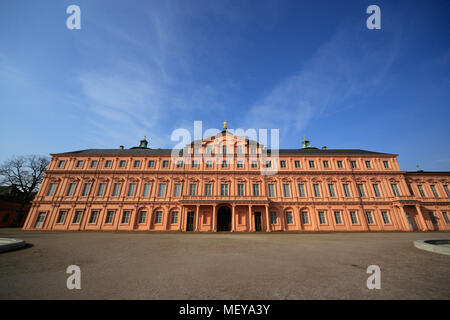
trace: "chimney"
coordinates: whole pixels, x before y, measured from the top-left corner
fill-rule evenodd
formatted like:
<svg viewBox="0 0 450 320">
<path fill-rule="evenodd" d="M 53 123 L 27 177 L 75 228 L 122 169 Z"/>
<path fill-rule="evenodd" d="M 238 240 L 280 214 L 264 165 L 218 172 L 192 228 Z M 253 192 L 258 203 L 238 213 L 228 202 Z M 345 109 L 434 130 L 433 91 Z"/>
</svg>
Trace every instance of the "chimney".
<svg viewBox="0 0 450 320">
<path fill-rule="evenodd" d="M 125 149 L 124 148 L 123 144 L 122 146 L 121 144 L 119 148 L 121 149 L 119 150 L 121 150 Z"/>
<path fill-rule="evenodd" d="M 323 146 L 322 149 L 323 150 L 327 150 L 327 146 Z"/>
</svg>

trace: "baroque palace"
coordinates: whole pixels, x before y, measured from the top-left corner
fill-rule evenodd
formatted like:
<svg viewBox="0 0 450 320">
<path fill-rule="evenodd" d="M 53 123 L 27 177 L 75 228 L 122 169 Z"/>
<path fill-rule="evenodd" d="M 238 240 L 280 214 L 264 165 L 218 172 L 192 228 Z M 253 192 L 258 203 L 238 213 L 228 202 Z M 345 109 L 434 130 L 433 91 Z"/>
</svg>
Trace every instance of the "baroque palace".
<svg viewBox="0 0 450 320">
<path fill-rule="evenodd" d="M 225 121 L 223 131 L 214 136 L 192 142 L 174 156 L 171 149 L 151 149 L 144 137 L 138 147 L 113 149 L 92 149 L 54 154 L 39 191 L 32 205 L 23 229 L 68 230 L 90 230 L 219 231 L 251 232 L 260 231 L 405 231 L 450 230 L 450 172 L 406 172 L 400 170 L 396 155 L 353 149 L 313 148 L 305 138 L 301 148 L 270 150 L 255 141 L 231 134 L 227 129 Z"/>
</svg>

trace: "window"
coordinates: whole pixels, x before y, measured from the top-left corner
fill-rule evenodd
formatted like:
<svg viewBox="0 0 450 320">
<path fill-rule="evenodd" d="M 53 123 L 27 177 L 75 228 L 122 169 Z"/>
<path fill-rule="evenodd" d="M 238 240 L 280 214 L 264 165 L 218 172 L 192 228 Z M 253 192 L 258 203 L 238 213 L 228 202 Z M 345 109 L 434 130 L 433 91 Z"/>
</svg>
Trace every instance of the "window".
<svg viewBox="0 0 450 320">
<path fill-rule="evenodd" d="M 76 185 L 76 183 L 70 183 L 66 196 L 72 196 L 74 192 Z"/>
<path fill-rule="evenodd" d="M 253 196 L 259 196 L 259 184 L 253 184 Z"/>
<path fill-rule="evenodd" d="M 47 195 L 48 196 L 53 196 L 55 192 L 57 185 L 56 183 L 51 183 L 48 190 Z"/>
<path fill-rule="evenodd" d="M 338 160 L 337 163 L 338 168 L 343 168 L 343 164 L 341 160 Z"/>
<path fill-rule="evenodd" d="M 198 161 L 197 160 L 193 160 L 192 163 L 192 168 L 198 168 Z"/>
<path fill-rule="evenodd" d="M 436 225 L 437 224 L 437 220 L 433 212 L 430 211 L 429 214 L 429 216 L 431 220 L 433 225 Z"/>
<path fill-rule="evenodd" d="M 399 190 L 398 189 L 397 184 L 391 184 L 391 186 L 394 196 L 400 196 Z"/>
<path fill-rule="evenodd" d="M 151 184 L 152 183 L 146 183 L 145 185 L 144 183 L 143 196 L 144 197 L 148 197 L 150 196 Z"/>
<path fill-rule="evenodd" d="M 166 185 L 163 183 L 162 182 L 159 186 L 158 195 L 160 197 L 164 197 L 165 195 Z"/>
<path fill-rule="evenodd" d="M 173 211 L 171 215 L 171 224 L 177 224 L 178 222 L 178 211 Z"/>
<path fill-rule="evenodd" d="M 128 224 L 130 215 L 130 211 L 128 210 L 126 210 L 123 212 L 122 219 L 121 223 L 124 224 Z"/>
<path fill-rule="evenodd" d="M 295 168 L 300 168 L 301 166 L 300 167 L 300 162 L 301 161 L 297 160 L 293 163 L 295 163 Z"/>
<path fill-rule="evenodd" d="M 163 168 L 168 168 L 169 166 L 169 161 L 168 160 L 164 160 L 163 163 Z"/>
<path fill-rule="evenodd" d="M 92 160 L 91 163 L 91 168 L 96 168 L 97 167 L 98 161 L 96 160 Z"/>
<path fill-rule="evenodd" d="M 178 160 L 177 163 L 176 167 L 179 168 L 183 168 L 183 161 L 182 160 Z"/>
<path fill-rule="evenodd" d="M 412 188 L 410 184 L 409 183 L 407 184 L 408 190 L 411 196 L 414 196 L 414 193 Z"/>
<path fill-rule="evenodd" d="M 351 196 L 350 190 L 348 184 L 343 184 L 343 188 L 345 197 L 351 197 Z"/>
<path fill-rule="evenodd" d="M 212 168 L 212 162 L 213 161 L 210 160 L 206 161 L 206 168 Z"/>
<path fill-rule="evenodd" d="M 370 161 L 365 161 L 366 168 L 370 169 L 371 168 L 371 164 Z"/>
<path fill-rule="evenodd" d="M 214 148 L 210 145 L 209 144 L 206 148 L 206 153 L 207 155 L 211 155 L 212 153 L 212 149 Z"/>
<path fill-rule="evenodd" d="M 360 198 L 361 197 L 365 197 L 365 193 L 363 184 L 357 184 L 357 186 Z"/>
<path fill-rule="evenodd" d="M 380 197 L 381 196 L 380 193 L 379 189 L 377 184 L 373 184 L 372 186 L 373 186 L 374 193 L 376 197 Z"/>
<path fill-rule="evenodd" d="M 199 148 L 194 148 L 194 153 L 195 155 L 199 154 Z"/>
<path fill-rule="evenodd" d="M 342 224 L 342 221 L 340 211 L 334 211 L 335 223 L 338 224 Z"/>
<path fill-rule="evenodd" d="M 281 161 L 280 162 L 280 167 L 282 168 L 286 168 L 286 162 L 287 161 L 283 160 Z"/>
<path fill-rule="evenodd" d="M 227 146 L 222 146 L 222 152 L 223 154 L 227 154 Z"/>
<path fill-rule="evenodd" d="M 128 196 L 130 197 L 134 196 L 135 190 L 135 188 L 136 184 L 134 183 L 130 183 L 128 192 Z"/>
<path fill-rule="evenodd" d="M 243 155 L 243 150 L 242 146 L 238 145 L 240 146 L 237 146 L 237 154 L 241 155 L 242 153 Z"/>
<path fill-rule="evenodd" d="M 271 161 L 266 161 L 266 168 L 271 168 L 272 166 L 271 165 Z"/>
<path fill-rule="evenodd" d="M 227 162 L 228 161 L 224 160 L 222 162 L 222 168 L 227 168 L 228 167 Z"/>
<path fill-rule="evenodd" d="M 357 164 L 356 161 L 351 161 L 351 167 L 353 168 L 357 168 Z"/>
<path fill-rule="evenodd" d="M 88 196 L 90 189 L 91 184 L 89 183 L 85 183 L 84 186 L 82 194 L 83 198 L 85 196 Z"/>
<path fill-rule="evenodd" d="M 319 185 L 317 184 L 313 184 L 314 194 L 315 197 L 320 197 L 320 192 Z"/>
<path fill-rule="evenodd" d="M 300 198 L 301 197 L 305 197 L 306 195 L 304 187 L 304 184 L 298 184 L 298 189 Z"/>
<path fill-rule="evenodd" d="M 106 160 L 105 163 L 105 168 L 110 168 L 112 165 L 112 161 L 110 160 Z"/>
<path fill-rule="evenodd" d="M 211 189 L 212 191 L 211 187 L 211 184 L 205 184 L 205 196 L 211 196 Z"/>
<path fill-rule="evenodd" d="M 237 168 L 243 168 L 243 161 L 241 160 L 237 160 Z"/>
<path fill-rule="evenodd" d="M 155 166 L 155 161 L 153 160 L 149 160 L 148 163 L 148 168 L 154 168 Z"/>
<path fill-rule="evenodd" d="M 450 197 L 450 191 L 448 187 L 448 185 L 445 185 L 443 186 L 445 191 L 447 195 L 447 197 Z"/>
<path fill-rule="evenodd" d="M 76 168 L 82 168 L 84 161 L 82 160 L 78 160 L 76 166 Z"/>
<path fill-rule="evenodd" d="M 238 196 L 244 196 L 244 184 L 238 184 Z"/>
<path fill-rule="evenodd" d="M 141 163 L 141 161 L 139 160 L 135 160 L 133 166 L 135 168 L 139 168 Z"/>
<path fill-rule="evenodd" d="M 355 211 L 350 211 L 350 215 L 351 221 L 352 224 L 356 224 L 358 223 L 357 216 Z"/>
<path fill-rule="evenodd" d="M 315 164 L 313 160 L 309 160 L 309 167 L 311 168 L 315 168 Z"/>
<path fill-rule="evenodd" d="M 446 223 L 446 224 L 450 224 L 450 222 L 449 218 L 447 214 L 447 212 L 442 212 L 442 214 Z"/>
<path fill-rule="evenodd" d="M 96 210 L 93 210 L 91 213 L 89 220 L 89 222 L 87 223 L 92 224 L 97 222 L 98 212 L 100 211 Z"/>
<path fill-rule="evenodd" d="M 190 189 L 189 189 L 190 191 L 189 192 L 190 196 L 195 196 L 196 194 L 196 184 L 190 184 Z"/>
<path fill-rule="evenodd" d="M 120 169 L 121 168 L 125 168 L 126 166 L 126 160 L 121 160 L 119 164 Z"/>
<path fill-rule="evenodd" d="M 323 163 L 323 167 L 325 168 L 329 168 L 329 164 L 328 161 L 324 160 Z"/>
<path fill-rule="evenodd" d="M 305 224 L 309 224 L 309 222 L 308 213 L 306 212 L 301 212 L 302 223 Z"/>
<path fill-rule="evenodd" d="M 221 184 L 221 196 L 228 196 L 228 184 Z"/>
<path fill-rule="evenodd" d="M 372 212 L 370 211 L 366 211 L 366 215 L 368 223 L 369 224 L 374 224 L 374 221 L 372 216 Z"/>
<path fill-rule="evenodd" d="M 425 194 L 423 190 L 422 185 L 418 185 L 417 187 L 418 187 L 419 192 L 421 196 L 421 197 L 425 197 Z"/>
<path fill-rule="evenodd" d="M 290 191 L 289 184 L 283 184 L 283 191 L 284 197 L 290 197 Z"/>
<path fill-rule="evenodd" d="M 390 223 L 388 213 L 385 211 L 383 211 L 381 212 L 384 224 L 388 224 Z"/>
<path fill-rule="evenodd" d="M 64 222 L 67 212 L 66 210 L 64 210 L 60 211 L 60 212 L 56 223 L 59 224 L 65 223 Z"/>
<path fill-rule="evenodd" d="M 319 220 L 320 224 L 326 224 L 325 213 L 323 211 L 319 211 L 318 214 L 319 216 Z"/>
<path fill-rule="evenodd" d="M 174 197 L 180 197 L 181 193 L 181 184 L 178 183 L 174 185 Z"/>
<path fill-rule="evenodd" d="M 432 191 L 435 198 L 439 198 L 439 196 L 435 187 L 435 185 L 430 185 L 430 187 Z"/>
<path fill-rule="evenodd" d="M 139 224 L 144 224 L 146 220 L 146 211 L 141 211 L 139 214 Z"/>
<path fill-rule="evenodd" d="M 334 188 L 334 185 L 332 184 L 328 184 L 329 193 L 330 197 L 334 197 L 336 196 Z"/>
<path fill-rule="evenodd" d="M 256 154 L 256 148 L 251 148 L 250 152 L 251 152 L 252 155 Z"/>
<path fill-rule="evenodd" d="M 277 224 L 277 213 L 275 212 L 270 212 L 270 220 L 271 222 L 269 223 L 273 224 Z"/>
<path fill-rule="evenodd" d="M 162 211 L 157 211 L 156 213 L 155 220 L 155 224 L 161 224 L 162 222 Z"/>
<path fill-rule="evenodd" d="M 252 161 L 251 163 L 251 167 L 254 168 L 258 168 L 257 161 Z"/>
<path fill-rule="evenodd" d="M 291 211 L 287 211 L 286 214 L 286 223 L 289 224 L 293 224 L 293 215 Z"/>
<path fill-rule="evenodd" d="M 79 210 L 78 209 L 75 213 L 72 223 L 76 224 L 80 223 L 83 211 Z"/>
<path fill-rule="evenodd" d="M 114 211 L 112 210 L 108 210 L 107 213 L 105 221 L 106 224 L 112 224 L 114 215 Z"/>
<path fill-rule="evenodd" d="M 65 162 L 65 160 L 60 160 L 58 164 L 58 168 L 64 168 Z"/>
<path fill-rule="evenodd" d="M 39 212 L 38 216 L 35 223 L 35 228 L 42 228 L 45 218 L 46 214 L 46 212 Z"/>
<path fill-rule="evenodd" d="M 268 184 L 268 193 L 269 197 L 275 197 L 275 195 L 274 184 Z"/>
<path fill-rule="evenodd" d="M 118 196 L 119 194 L 121 184 L 119 183 L 115 183 L 113 189 L 112 197 L 113 196 Z"/>
<path fill-rule="evenodd" d="M 97 196 L 103 196 L 104 194 L 105 189 L 106 185 L 106 183 L 100 183 L 99 186 L 97 194 Z"/>
<path fill-rule="evenodd" d="M 387 161 L 383 161 L 383 164 L 385 169 L 389 169 L 389 162 Z"/>
</svg>

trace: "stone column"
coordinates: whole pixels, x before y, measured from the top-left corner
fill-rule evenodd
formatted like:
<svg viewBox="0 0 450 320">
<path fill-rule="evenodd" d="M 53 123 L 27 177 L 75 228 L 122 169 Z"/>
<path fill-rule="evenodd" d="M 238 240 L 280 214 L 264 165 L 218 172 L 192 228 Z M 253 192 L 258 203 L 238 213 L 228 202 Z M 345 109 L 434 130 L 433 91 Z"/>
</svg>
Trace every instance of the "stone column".
<svg viewBox="0 0 450 320">
<path fill-rule="evenodd" d="M 212 222 L 212 230 L 213 232 L 217 232 L 217 228 L 216 217 L 217 213 L 216 210 L 217 206 L 215 205 L 213 205 Z"/>
<path fill-rule="evenodd" d="M 232 208 L 232 219 L 231 232 L 235 232 L 236 230 L 235 223 L 236 225 L 235 211 L 236 213 L 235 206 L 233 203 Z"/>
<path fill-rule="evenodd" d="M 194 227 L 194 231 L 199 231 L 199 219 L 200 221 L 199 216 L 199 209 L 200 205 L 196 205 L 196 211 L 195 218 Z"/>
<path fill-rule="evenodd" d="M 248 231 L 250 232 L 254 231 L 252 224 L 252 216 L 251 212 L 252 210 L 252 206 L 250 205 L 248 205 Z"/>
<path fill-rule="evenodd" d="M 422 211 L 420 207 L 420 205 L 415 205 L 418 215 L 422 225 L 423 226 L 422 231 L 427 231 L 429 230 L 424 218 Z"/>
<path fill-rule="evenodd" d="M 266 223 L 266 231 L 269 232 L 271 231 L 270 224 L 269 214 L 268 205 L 265 205 L 265 209 Z"/>
</svg>

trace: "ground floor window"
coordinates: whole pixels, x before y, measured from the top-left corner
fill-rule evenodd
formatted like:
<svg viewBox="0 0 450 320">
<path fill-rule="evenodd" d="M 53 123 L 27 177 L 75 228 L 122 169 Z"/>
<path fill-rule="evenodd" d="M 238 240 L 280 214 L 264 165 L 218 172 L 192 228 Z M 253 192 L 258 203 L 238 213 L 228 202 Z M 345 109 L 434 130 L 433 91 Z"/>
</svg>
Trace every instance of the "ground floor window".
<svg viewBox="0 0 450 320">
<path fill-rule="evenodd" d="M 67 212 L 66 210 L 61 210 L 63 211 L 60 211 L 57 221 L 58 225 L 59 224 L 65 223 L 64 222 Z"/>
<path fill-rule="evenodd" d="M 293 224 L 293 216 L 291 211 L 287 211 L 286 214 L 286 223 L 289 224 Z"/>
<path fill-rule="evenodd" d="M 89 218 L 89 223 L 92 224 L 97 222 L 98 212 L 98 210 L 93 210 L 91 213 L 90 220 Z"/>
<path fill-rule="evenodd" d="M 121 223 L 124 224 L 128 224 L 130 215 L 130 211 L 128 210 L 126 210 L 123 212 L 122 219 Z"/>
<path fill-rule="evenodd" d="M 436 225 L 437 223 L 436 217 L 435 217 L 433 212 L 429 212 L 429 215 L 432 222 L 432 224 Z"/>
<path fill-rule="evenodd" d="M 308 213 L 306 212 L 301 212 L 302 222 L 304 224 L 309 224 L 309 222 Z"/>
<path fill-rule="evenodd" d="M 277 213 L 275 212 L 271 212 L 270 215 L 271 224 L 277 224 Z"/>
<path fill-rule="evenodd" d="M 139 223 L 141 224 L 145 223 L 146 219 L 146 211 L 141 211 L 139 215 Z"/>
<path fill-rule="evenodd" d="M 358 223 L 357 216 L 355 211 L 350 211 L 351 222 L 352 224 L 356 224 Z"/>
<path fill-rule="evenodd" d="M 162 222 L 162 211 L 157 211 L 156 214 L 155 220 L 155 224 L 161 224 Z"/>
<path fill-rule="evenodd" d="M 74 224 L 76 224 L 80 223 L 83 211 L 79 210 L 78 209 L 75 213 L 73 221 Z"/>
<path fill-rule="evenodd" d="M 340 211 L 336 211 L 334 212 L 335 220 L 336 224 L 342 224 L 342 221 Z"/>
<path fill-rule="evenodd" d="M 46 212 L 39 212 L 35 225 L 35 228 L 42 228 L 45 218 L 46 214 Z"/>
<path fill-rule="evenodd" d="M 108 209 L 106 218 L 105 223 L 107 224 L 111 224 L 113 222 L 114 212 L 113 210 L 109 210 Z"/>
<path fill-rule="evenodd" d="M 449 218 L 447 214 L 447 212 L 442 212 L 444 219 L 446 223 L 446 224 L 450 224 L 450 222 Z"/>
<path fill-rule="evenodd" d="M 171 224 L 177 224 L 178 222 L 178 213 L 177 211 L 173 211 L 172 213 L 171 220 Z"/>
<path fill-rule="evenodd" d="M 368 223 L 369 224 L 374 224 L 374 221 L 372 216 L 372 212 L 370 211 L 366 211 L 366 215 Z"/>
<path fill-rule="evenodd" d="M 325 213 L 323 211 L 319 211 L 318 214 L 319 216 L 319 220 L 320 224 L 326 224 Z"/>
<path fill-rule="evenodd" d="M 385 211 L 380 212 L 382 213 L 382 216 L 384 224 L 388 224 L 390 223 L 388 213 Z"/>
</svg>

